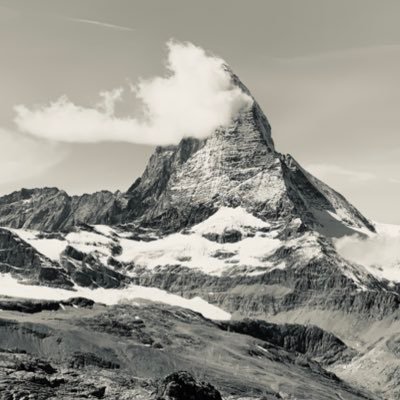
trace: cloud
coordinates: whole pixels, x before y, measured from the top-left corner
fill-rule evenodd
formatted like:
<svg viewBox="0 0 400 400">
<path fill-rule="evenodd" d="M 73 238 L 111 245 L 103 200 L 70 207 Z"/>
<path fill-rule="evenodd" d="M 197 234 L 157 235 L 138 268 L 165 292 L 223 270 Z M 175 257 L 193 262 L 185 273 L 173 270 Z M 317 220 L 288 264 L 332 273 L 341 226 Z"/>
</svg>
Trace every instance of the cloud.
<svg viewBox="0 0 400 400">
<path fill-rule="evenodd" d="M 382 225 L 378 224 L 377 229 L 378 233 L 365 238 L 358 235 L 348 236 L 335 240 L 335 246 L 339 254 L 350 261 L 364 266 L 370 271 L 377 275 L 388 279 L 392 279 L 400 281 L 400 226 L 392 225 Z"/>
<path fill-rule="evenodd" d="M 168 56 L 166 67 L 169 72 L 168 76 L 142 80 L 134 87 L 134 94 L 143 106 L 143 111 L 138 115 L 122 118 L 115 115 L 115 104 L 122 99 L 122 89 L 101 93 L 102 101 L 94 107 L 84 107 L 73 103 L 65 96 L 47 105 L 30 108 L 22 104 L 15 107 L 16 115 L 15 122 L 21 131 L 39 137 L 65 142 L 86 142 L 115 141 L 157 145 L 177 144 L 184 137 L 206 138 L 218 127 L 228 125 L 241 109 L 249 107 L 253 100 L 233 83 L 222 59 L 208 55 L 204 50 L 189 43 L 181 43 L 169 41 L 168 46 Z"/>
<path fill-rule="evenodd" d="M 129 27 L 118 25 L 103 22 L 94 20 L 87 19 L 73 18 L 68 18 L 69 21 L 87 24 L 95 25 L 101 27 L 122 31 L 134 31 L 134 29 Z"/>
<path fill-rule="evenodd" d="M 337 165 L 325 164 L 308 164 L 305 169 L 322 180 L 328 179 L 333 176 L 347 179 L 353 181 L 360 181 L 364 182 L 372 180 L 377 178 L 376 175 L 368 172 L 347 169 Z"/>
<path fill-rule="evenodd" d="M 13 132 L 0 128 L 0 148 L 3 149 L 1 157 L 0 180 L 0 186 L 14 181 L 23 180 L 38 175 L 49 168 L 61 162 L 66 154 L 65 149 L 61 149 L 58 144 L 35 139 Z"/>
<path fill-rule="evenodd" d="M 318 178 L 323 181 L 331 182 L 336 180 L 342 182 L 345 180 L 351 183 L 365 183 L 373 180 L 377 180 L 396 184 L 400 183 L 399 179 L 388 176 L 383 176 L 368 172 L 365 171 L 353 170 L 342 167 L 338 165 L 328 164 L 309 164 L 304 168 Z"/>
</svg>

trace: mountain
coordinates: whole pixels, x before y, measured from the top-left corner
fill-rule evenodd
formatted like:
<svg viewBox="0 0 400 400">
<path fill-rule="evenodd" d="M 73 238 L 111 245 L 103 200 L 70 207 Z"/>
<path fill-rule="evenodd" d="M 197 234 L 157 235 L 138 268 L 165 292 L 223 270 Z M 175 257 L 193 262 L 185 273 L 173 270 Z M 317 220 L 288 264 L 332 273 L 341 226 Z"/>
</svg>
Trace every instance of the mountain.
<svg viewBox="0 0 400 400">
<path fill-rule="evenodd" d="M 138 219 L 143 223 L 173 231 L 201 222 L 222 207 L 243 207 L 248 212 L 264 220 L 274 223 L 288 224 L 299 217 L 305 226 L 332 236 L 342 235 L 358 229 L 374 230 L 373 225 L 341 196 L 309 174 L 290 156 L 284 156 L 276 152 L 271 137 L 270 125 L 258 105 L 255 102 L 251 109 L 239 115 L 232 125 L 225 129 L 218 130 L 209 138 L 202 142 L 192 139 L 184 139 L 178 147 L 158 148 L 151 158 L 143 176 L 134 183 L 127 193 L 128 201 L 128 219 Z"/>
<path fill-rule="evenodd" d="M 21 283 L 15 286 L 19 297 L 33 296 L 32 285 L 47 286 L 42 296 L 65 301 L 65 291 L 113 305 L 126 296 L 133 302 L 132 286 L 159 288 L 194 304 L 199 298 L 239 319 L 246 317 L 268 321 L 269 326 L 256 323 L 218 325 L 218 329 L 248 335 L 263 341 L 268 333 L 268 342 L 292 354 L 304 348 L 304 343 L 296 343 L 296 339 L 323 334 L 292 327 L 278 328 L 273 323 L 315 325 L 339 337 L 347 347 L 358 349 L 349 356 L 322 367 L 323 354 L 310 368 L 319 370 L 317 376 L 329 376 L 326 368 L 358 387 L 365 386 L 386 398 L 396 398 L 399 362 L 389 356 L 396 340 L 400 289 L 399 282 L 340 256 L 334 242 L 344 236 L 357 235 L 361 238 L 377 235 L 375 224 L 365 217 L 341 195 L 306 171 L 289 155 L 282 155 L 275 148 L 269 123 L 255 99 L 252 107 L 241 112 L 228 127 L 217 129 L 207 140 L 185 138 L 178 145 L 156 148 L 142 176 L 124 193 L 100 192 L 73 197 L 56 188 L 25 189 L 0 198 L 0 272 L 23 281 L 29 293 L 23 293 Z M 378 369 L 379 380 L 387 379 L 387 385 L 382 387 L 371 379 L 366 385 L 363 374 L 372 374 L 360 360 L 372 361 L 377 340 L 384 358 L 391 360 L 389 369 Z M 380 321 L 389 328 L 390 336 L 375 328 Z M 288 391 L 296 398 L 306 398 L 304 392 Z M 233 82 L 249 93 L 236 76 L 232 75 Z M 337 348 L 338 343 L 334 340 L 322 351 L 328 353 L 328 348 Z M 278 363 L 291 363 L 293 355 L 285 356 Z M 2 295 L 14 295 L 7 288 L 3 287 Z M 190 339 L 195 344 L 197 339 L 191 331 Z M 229 335 L 229 343 L 235 340 Z"/>
<path fill-rule="evenodd" d="M 202 141 L 190 138 L 182 140 L 178 146 L 159 147 L 151 157 L 143 175 L 124 193 L 111 193 L 106 191 L 72 197 L 55 188 L 25 189 L 0 198 L 0 226 L 48 231 L 67 231 L 80 223 L 95 224 L 112 224 L 134 222 L 172 232 L 205 220 L 221 207 L 243 207 L 248 212 L 266 221 L 287 224 L 299 217 L 304 226 L 330 236 L 339 236 L 363 229 L 374 231 L 373 225 L 339 194 L 309 174 L 290 156 L 283 156 L 275 150 L 269 123 L 255 100 L 253 106 L 240 114 L 229 127 L 216 130 L 212 136 Z"/>
<path fill-rule="evenodd" d="M 272 139 L 270 125 L 255 99 L 252 107 L 242 111 L 228 127 L 218 129 L 206 140 L 184 139 L 179 145 L 156 148 L 143 174 L 125 193 L 98 192 L 91 195 L 71 196 L 55 188 L 22 190 L 0 198 L 0 225 L 8 228 L 61 267 L 60 273 L 83 286 L 119 287 L 129 281 L 158 287 L 187 295 L 199 294 L 233 312 L 239 311 L 247 314 L 274 313 L 312 303 L 321 308 L 353 310 L 367 314 L 379 307 L 379 313 L 391 312 L 398 304 L 397 294 L 385 291 L 387 282 L 378 279 L 368 271 L 347 261 L 337 254 L 331 239 L 352 234 L 368 235 L 375 233 L 374 225 L 342 196 L 307 172 L 290 156 L 277 153 Z M 257 287 L 261 285 L 284 286 L 285 296 L 256 293 L 246 296 L 236 290 L 236 286 Z M 26 269 L 12 270 L 19 275 L 31 275 L 30 264 L 25 264 Z M 53 249 L 58 239 L 57 254 L 48 254 L 47 248 Z M 244 91 L 249 92 L 233 74 L 232 78 Z M 113 226 L 109 230 L 99 229 L 97 225 Z M 25 235 L 27 229 L 41 232 Z M 382 295 L 388 305 L 382 310 Z M 338 301 L 337 291 L 346 294 Z M 50 283 L 38 277 L 37 282 Z"/>
<path fill-rule="evenodd" d="M 80 222 L 93 223 L 102 223 L 109 224 L 114 222 L 113 215 L 119 212 L 114 209 L 118 207 L 119 194 L 103 191 L 91 194 L 85 194 L 81 196 L 70 196 L 64 191 L 54 188 L 44 188 L 42 189 L 23 189 L 0 198 L 0 226 L 6 226 L 16 228 L 24 228 L 42 231 L 63 231 L 70 230 Z"/>
</svg>

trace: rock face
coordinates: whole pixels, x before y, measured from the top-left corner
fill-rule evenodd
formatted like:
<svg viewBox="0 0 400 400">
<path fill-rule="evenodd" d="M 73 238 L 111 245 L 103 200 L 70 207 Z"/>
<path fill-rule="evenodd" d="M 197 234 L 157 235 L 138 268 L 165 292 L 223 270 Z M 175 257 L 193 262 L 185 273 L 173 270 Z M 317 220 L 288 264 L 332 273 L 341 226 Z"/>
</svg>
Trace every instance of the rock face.
<svg viewBox="0 0 400 400">
<path fill-rule="evenodd" d="M 339 361 L 343 363 L 347 362 L 352 359 L 356 355 L 355 351 L 348 349 L 344 342 L 334 335 L 315 326 L 307 326 L 296 324 L 282 324 L 280 325 L 258 320 L 245 319 L 240 321 L 228 321 L 219 323 L 221 327 L 231 332 L 236 332 L 252 336 L 284 348 L 289 351 L 304 354 L 311 358 L 315 359 L 325 365 L 328 365 Z"/>
<path fill-rule="evenodd" d="M 84 308 L 84 307 L 91 308 L 94 303 L 93 301 L 85 298 L 76 297 L 63 301 L 57 301 L 35 300 L 24 299 L 6 298 L 0 298 L 0 310 L 15 311 L 31 314 L 39 313 L 43 311 L 56 311 L 69 306 L 79 307 Z"/>
<path fill-rule="evenodd" d="M 85 194 L 81 196 L 70 196 L 65 192 L 56 188 L 45 188 L 41 189 L 23 189 L 0 198 L 0 226 L 31 229 L 42 231 L 63 231 L 68 230 L 80 223 L 115 223 L 114 214 L 118 214 L 119 200 L 121 196 L 120 193 L 112 193 L 107 191 L 103 191 L 91 194 Z"/>
<path fill-rule="evenodd" d="M 0 228 L 0 272 L 19 276 L 22 275 L 28 278 L 34 283 L 55 286 L 72 287 L 73 285 L 66 271 L 58 263 L 54 262 L 46 257 L 24 241 L 17 235 L 7 230 Z"/>
<path fill-rule="evenodd" d="M 179 371 L 181 372 L 176 372 L 168 376 L 161 382 L 156 400 L 222 400 L 220 393 L 211 385 L 209 383 L 201 382 L 197 382 L 187 371 Z"/>
</svg>

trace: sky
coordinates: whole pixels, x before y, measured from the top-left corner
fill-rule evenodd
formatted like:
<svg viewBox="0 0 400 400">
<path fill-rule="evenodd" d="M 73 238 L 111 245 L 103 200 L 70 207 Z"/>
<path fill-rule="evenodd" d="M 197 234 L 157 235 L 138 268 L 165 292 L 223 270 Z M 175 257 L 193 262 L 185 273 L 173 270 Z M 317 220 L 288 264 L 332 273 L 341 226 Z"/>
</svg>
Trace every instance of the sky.
<svg viewBox="0 0 400 400">
<path fill-rule="evenodd" d="M 140 82 L 148 82 L 143 93 L 152 105 L 155 101 L 151 96 L 155 76 L 165 76 L 169 40 L 189 42 L 226 61 L 249 89 L 263 109 L 271 124 L 276 148 L 283 153 L 289 153 L 307 169 L 343 194 L 369 218 L 386 223 L 400 223 L 398 208 L 400 201 L 400 90 L 400 25 L 398 19 L 400 4 L 397 0 L 253 0 L 246 2 L 234 0 L 180 0 L 158 1 L 112 0 L 0 0 L 0 149 L 0 195 L 24 187 L 57 186 L 73 194 L 105 189 L 125 191 L 142 172 L 155 145 L 112 141 L 61 142 L 24 132 L 15 106 L 23 106 L 27 110 L 36 110 L 64 96 L 73 105 L 89 111 L 102 100 L 101 93 L 115 94 L 114 89 L 124 88 L 124 97 L 115 104 L 119 116 L 137 115 L 138 101 L 128 88 Z M 54 130 L 59 131 L 66 127 L 67 119 Z M 225 95 L 232 88 L 223 87 Z"/>
</svg>

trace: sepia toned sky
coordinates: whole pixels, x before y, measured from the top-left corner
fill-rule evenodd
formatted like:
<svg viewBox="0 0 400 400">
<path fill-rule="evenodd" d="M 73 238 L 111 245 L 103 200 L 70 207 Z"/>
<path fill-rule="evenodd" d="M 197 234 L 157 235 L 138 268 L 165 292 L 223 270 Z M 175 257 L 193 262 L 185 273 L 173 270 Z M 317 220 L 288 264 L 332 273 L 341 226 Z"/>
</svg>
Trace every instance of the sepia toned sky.
<svg viewBox="0 0 400 400">
<path fill-rule="evenodd" d="M 59 143 L 21 133 L 15 123 L 15 105 L 34 107 L 66 96 L 76 104 L 88 107 L 99 102 L 99 93 L 130 85 L 140 79 L 165 74 L 166 43 L 171 39 L 191 42 L 224 59 L 247 86 L 262 107 L 272 126 L 274 140 L 278 151 L 292 154 L 304 167 L 343 194 L 369 218 L 386 223 L 400 223 L 400 53 L 400 2 L 396 0 L 259 0 L 243 1 L 145 0 L 0 0 L 0 195 L 23 187 L 58 186 L 73 194 L 105 189 L 124 191 L 143 170 L 153 147 L 129 143 L 108 142 L 94 143 Z M 129 115 L 138 104 L 129 98 L 118 104 L 120 114 Z"/>
</svg>

